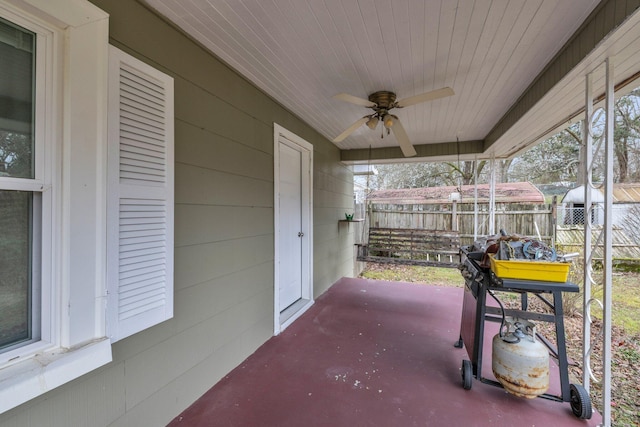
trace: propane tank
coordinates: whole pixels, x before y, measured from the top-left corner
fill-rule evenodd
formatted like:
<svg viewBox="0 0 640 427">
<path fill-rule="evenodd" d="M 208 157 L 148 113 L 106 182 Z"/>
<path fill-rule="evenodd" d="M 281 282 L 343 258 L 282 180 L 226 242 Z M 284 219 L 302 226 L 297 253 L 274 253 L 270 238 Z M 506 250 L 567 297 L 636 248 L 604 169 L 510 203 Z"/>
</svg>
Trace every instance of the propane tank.
<svg viewBox="0 0 640 427">
<path fill-rule="evenodd" d="M 535 324 L 526 320 L 506 316 L 505 321 L 505 328 L 501 328 L 500 333 L 494 336 L 492 346 L 492 369 L 496 378 L 508 392 L 520 397 L 529 398 L 534 398 L 546 392 L 549 386 L 549 356 L 547 347 L 536 339 Z"/>
</svg>

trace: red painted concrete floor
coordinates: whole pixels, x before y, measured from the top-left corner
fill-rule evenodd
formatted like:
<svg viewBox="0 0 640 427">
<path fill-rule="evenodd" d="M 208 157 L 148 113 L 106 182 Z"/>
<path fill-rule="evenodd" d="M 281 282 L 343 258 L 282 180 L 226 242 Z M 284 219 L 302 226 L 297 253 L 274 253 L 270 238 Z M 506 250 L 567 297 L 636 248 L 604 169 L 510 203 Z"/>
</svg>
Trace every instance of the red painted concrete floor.
<svg viewBox="0 0 640 427">
<path fill-rule="evenodd" d="M 596 426 L 602 419 L 595 411 L 591 420 L 579 420 L 573 415 L 569 404 L 540 399 L 524 399 L 513 396 L 498 388 L 474 379 L 471 390 L 463 390 L 460 369 L 462 360 L 468 358 L 466 349 L 458 349 L 453 346 L 459 335 L 463 289 L 343 278 L 317 299 L 313 307 L 280 335 L 269 340 L 252 355 L 171 422 L 168 426 L 296 426 L 388 426 Z M 490 359 L 485 350 L 484 376 L 491 376 Z M 486 342 L 494 332 L 487 331 Z"/>
</svg>

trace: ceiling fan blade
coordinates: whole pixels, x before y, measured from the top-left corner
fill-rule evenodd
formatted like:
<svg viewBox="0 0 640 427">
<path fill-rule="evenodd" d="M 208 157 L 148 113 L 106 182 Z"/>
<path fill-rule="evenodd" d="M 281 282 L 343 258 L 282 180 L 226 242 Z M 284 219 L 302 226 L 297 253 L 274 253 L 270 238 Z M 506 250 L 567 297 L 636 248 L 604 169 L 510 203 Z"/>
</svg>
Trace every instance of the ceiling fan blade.
<svg viewBox="0 0 640 427">
<path fill-rule="evenodd" d="M 405 157 L 414 157 L 417 153 L 415 149 L 411 143 L 407 134 L 404 128 L 399 119 L 395 116 L 393 116 L 393 125 L 391 128 L 402 151 Z"/>
<path fill-rule="evenodd" d="M 401 108 L 413 105 L 424 102 L 438 99 L 454 95 L 454 91 L 449 87 L 446 87 L 439 89 L 403 99 L 398 101 L 396 106 Z"/>
<path fill-rule="evenodd" d="M 371 108 L 376 106 L 376 104 L 366 99 L 361 98 L 345 93 L 341 93 L 333 96 L 332 98 L 337 99 L 357 105 L 360 105 L 366 107 Z"/>
<path fill-rule="evenodd" d="M 333 142 L 340 142 L 344 140 L 345 139 L 358 128 L 368 121 L 370 117 L 369 116 L 365 116 L 354 123 L 348 128 L 343 132 L 335 138 L 334 137 Z"/>
</svg>

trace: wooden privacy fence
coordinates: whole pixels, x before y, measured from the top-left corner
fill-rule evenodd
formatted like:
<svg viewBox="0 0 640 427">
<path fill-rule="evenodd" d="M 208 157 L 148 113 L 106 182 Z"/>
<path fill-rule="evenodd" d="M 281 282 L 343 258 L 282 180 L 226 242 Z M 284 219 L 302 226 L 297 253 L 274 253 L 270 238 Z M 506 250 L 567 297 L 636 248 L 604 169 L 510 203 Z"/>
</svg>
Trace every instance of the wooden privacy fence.
<svg viewBox="0 0 640 427">
<path fill-rule="evenodd" d="M 368 204 L 368 226 L 374 228 L 411 229 L 442 230 L 457 230 L 460 237 L 461 245 L 471 245 L 474 240 L 474 206 L 467 204 L 458 204 L 455 215 L 451 205 L 440 206 L 428 205 L 386 205 Z M 497 204 L 495 212 L 495 232 L 504 229 L 507 233 L 538 237 L 544 242 L 551 243 L 554 239 L 554 213 L 553 205 L 544 204 L 540 205 L 505 204 Z M 478 204 L 478 224 L 477 237 L 489 235 L 489 215 L 488 204 Z"/>
<path fill-rule="evenodd" d="M 357 244 L 358 250 L 357 261 L 366 261 L 410 265 L 432 266 L 456 268 L 460 261 L 459 256 L 460 240 L 457 232 L 441 230 L 380 228 L 369 228 L 368 243 Z"/>
</svg>

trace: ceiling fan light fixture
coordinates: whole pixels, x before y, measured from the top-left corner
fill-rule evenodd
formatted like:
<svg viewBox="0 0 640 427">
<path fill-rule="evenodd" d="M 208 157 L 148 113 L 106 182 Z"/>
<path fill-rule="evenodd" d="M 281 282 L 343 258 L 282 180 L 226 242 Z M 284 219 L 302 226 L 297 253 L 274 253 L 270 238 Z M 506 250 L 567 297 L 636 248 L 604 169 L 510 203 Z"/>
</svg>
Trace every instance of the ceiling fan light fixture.
<svg viewBox="0 0 640 427">
<path fill-rule="evenodd" d="M 384 138 L 384 128 L 389 135 L 392 131 L 405 157 L 417 156 L 417 152 L 411 143 L 402 123 L 397 116 L 390 114 L 389 111 L 395 108 L 401 108 L 454 95 L 453 89 L 446 87 L 397 101 L 395 93 L 388 91 L 378 91 L 373 93 L 368 96 L 368 100 L 344 93 L 339 94 L 334 96 L 334 98 L 353 104 L 373 109 L 373 114 L 366 115 L 357 121 L 335 138 L 334 137 L 333 142 L 337 143 L 342 141 L 354 132 L 360 126 L 366 124 L 371 130 L 375 130 L 379 121 L 383 122 L 383 126 L 381 137 Z"/>
<path fill-rule="evenodd" d="M 386 114 L 383 118 L 383 123 L 385 128 L 389 129 L 393 126 L 394 122 L 394 119 L 392 115 L 388 114 Z"/>
</svg>

